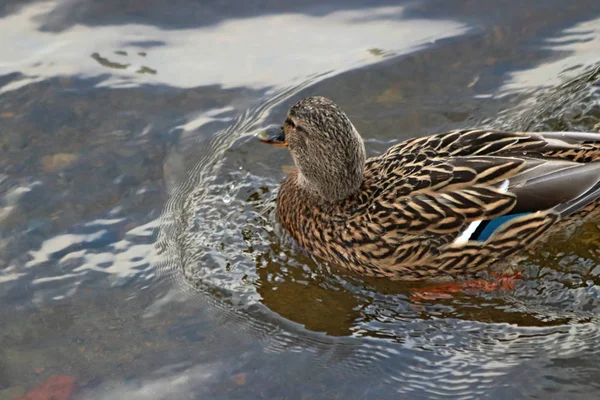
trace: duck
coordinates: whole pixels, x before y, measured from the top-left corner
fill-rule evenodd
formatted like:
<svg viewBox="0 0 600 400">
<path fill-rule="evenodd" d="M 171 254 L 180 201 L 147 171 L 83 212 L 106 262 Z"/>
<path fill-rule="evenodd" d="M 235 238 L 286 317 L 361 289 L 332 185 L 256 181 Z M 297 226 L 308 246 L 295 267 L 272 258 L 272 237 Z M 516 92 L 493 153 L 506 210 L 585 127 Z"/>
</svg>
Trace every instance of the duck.
<svg viewBox="0 0 600 400">
<path fill-rule="evenodd" d="M 514 257 L 533 247 L 586 222 L 600 219 L 600 134 L 581 132 L 514 132 L 485 129 L 465 129 L 413 138 L 399 142 L 378 156 L 367 158 L 364 141 L 344 111 L 331 100 L 320 96 L 312 96 L 299 101 L 289 109 L 283 126 L 260 132 L 259 137 L 264 143 L 288 147 L 295 166 L 280 185 L 276 202 L 277 220 L 291 238 L 311 256 L 362 275 L 397 280 L 415 281 L 475 274 Z"/>
</svg>

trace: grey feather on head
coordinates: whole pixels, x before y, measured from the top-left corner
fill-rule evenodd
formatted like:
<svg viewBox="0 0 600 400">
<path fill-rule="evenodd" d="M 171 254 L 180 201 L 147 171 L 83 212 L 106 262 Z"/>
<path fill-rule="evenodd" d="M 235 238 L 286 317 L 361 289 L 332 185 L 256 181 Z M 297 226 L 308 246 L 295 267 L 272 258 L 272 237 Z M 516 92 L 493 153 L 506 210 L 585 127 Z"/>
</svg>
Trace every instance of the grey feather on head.
<svg viewBox="0 0 600 400">
<path fill-rule="evenodd" d="M 285 137 L 295 164 L 299 171 L 298 180 L 300 185 L 323 200 L 331 202 L 343 200 L 359 190 L 363 179 L 363 174 L 366 158 L 366 153 L 363 140 L 345 113 L 333 102 L 323 97 L 309 97 L 300 101 L 291 107 L 284 125 Z"/>
</svg>

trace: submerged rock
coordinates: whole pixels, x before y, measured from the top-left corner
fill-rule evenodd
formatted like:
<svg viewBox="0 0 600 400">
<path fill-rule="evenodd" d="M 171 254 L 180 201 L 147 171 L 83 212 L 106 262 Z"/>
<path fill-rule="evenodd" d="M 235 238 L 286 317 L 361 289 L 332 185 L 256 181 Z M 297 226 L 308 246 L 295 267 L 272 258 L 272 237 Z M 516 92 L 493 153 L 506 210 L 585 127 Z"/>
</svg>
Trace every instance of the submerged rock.
<svg viewBox="0 0 600 400">
<path fill-rule="evenodd" d="M 71 376 L 61 375 L 56 375 L 49 378 L 40 386 L 33 389 L 24 395 L 16 398 L 15 400 L 70 400 L 72 397 L 76 388 L 75 378 Z"/>
<path fill-rule="evenodd" d="M 57 153 L 57 154 L 46 156 L 42 158 L 42 167 L 45 172 L 54 172 L 72 167 L 78 160 L 78 156 L 74 154 L 68 153 Z"/>
</svg>

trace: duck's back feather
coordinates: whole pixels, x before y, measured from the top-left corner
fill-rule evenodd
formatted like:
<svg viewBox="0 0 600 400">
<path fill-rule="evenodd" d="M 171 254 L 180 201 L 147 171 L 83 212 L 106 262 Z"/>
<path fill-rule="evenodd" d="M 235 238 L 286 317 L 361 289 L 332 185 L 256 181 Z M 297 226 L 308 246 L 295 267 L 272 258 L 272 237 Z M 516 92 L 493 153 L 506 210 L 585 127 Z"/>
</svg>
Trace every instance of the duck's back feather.
<svg viewBox="0 0 600 400">
<path fill-rule="evenodd" d="M 299 192 L 294 194 L 293 177 L 282 186 L 279 205 L 280 219 L 292 236 L 312 253 L 366 274 L 408 279 L 421 279 L 441 274 L 473 272 L 487 267 L 496 260 L 510 256 L 544 238 L 559 221 L 598 208 L 600 193 L 600 135 L 584 133 L 517 133 L 482 130 L 452 132 L 408 140 L 392 147 L 382 155 L 367 160 L 363 184 L 359 193 L 337 206 L 323 204 Z M 504 218 L 503 223 L 490 224 L 495 218 Z"/>
<path fill-rule="evenodd" d="M 560 207 L 556 210 L 566 216 L 595 199 L 594 190 L 600 179 L 600 135 L 574 132 L 566 133 L 520 133 L 476 130 L 454 132 L 410 140 L 396 145 L 380 156 L 368 161 L 364 188 L 371 188 L 373 203 L 390 203 L 395 197 L 399 202 L 421 193 L 437 194 L 443 193 L 463 199 L 462 191 L 473 186 L 488 186 L 499 188 L 503 182 L 507 183 L 506 193 L 516 196 L 511 213 L 535 212 L 571 203 L 570 207 Z M 489 208 L 484 198 L 479 207 Z M 467 211 L 473 211 L 471 206 Z"/>
</svg>

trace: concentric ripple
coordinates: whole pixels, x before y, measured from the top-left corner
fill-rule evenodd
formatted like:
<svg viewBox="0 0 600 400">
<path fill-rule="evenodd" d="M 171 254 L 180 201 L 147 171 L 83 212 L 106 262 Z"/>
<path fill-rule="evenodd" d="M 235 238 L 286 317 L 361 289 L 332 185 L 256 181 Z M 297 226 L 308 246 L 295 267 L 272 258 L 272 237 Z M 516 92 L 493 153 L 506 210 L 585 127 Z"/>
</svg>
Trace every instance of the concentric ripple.
<svg viewBox="0 0 600 400">
<path fill-rule="evenodd" d="M 384 383 L 398 392 L 429 397 L 477 398 L 495 388 L 520 396 L 551 385 L 556 376 L 539 372 L 519 377 L 522 383 L 519 388 L 510 388 L 510 376 L 523 373 L 530 363 L 547 363 L 550 372 L 557 361 L 577 357 L 581 360 L 595 359 L 599 353 L 600 277 L 600 231 L 594 223 L 584 226 L 575 241 L 552 243 L 518 263 L 524 274 L 514 290 L 479 291 L 454 293 L 450 297 L 428 300 L 414 295 L 425 286 L 358 278 L 313 260 L 285 241 L 277 231 L 272 214 L 274 200 L 279 182 L 284 176 L 283 167 L 290 161 L 285 152 L 263 146 L 254 139 L 253 132 L 283 117 L 288 100 L 300 90 L 296 88 L 275 95 L 271 101 L 249 110 L 202 146 L 208 147 L 186 180 L 176 188 L 163 216 L 159 244 L 162 259 L 157 268 L 214 315 L 216 321 L 264 342 L 265 351 L 278 352 L 300 351 L 314 354 L 318 366 L 385 376 Z M 596 66 L 536 99 L 507 112 L 495 124 L 505 127 L 542 130 L 563 128 L 592 131 L 600 119 L 600 70 Z"/>
</svg>

